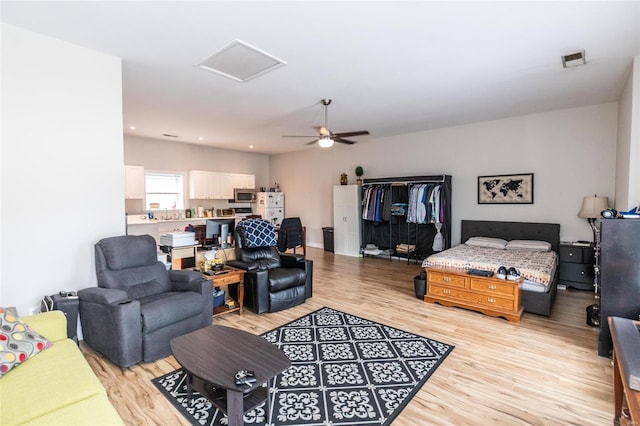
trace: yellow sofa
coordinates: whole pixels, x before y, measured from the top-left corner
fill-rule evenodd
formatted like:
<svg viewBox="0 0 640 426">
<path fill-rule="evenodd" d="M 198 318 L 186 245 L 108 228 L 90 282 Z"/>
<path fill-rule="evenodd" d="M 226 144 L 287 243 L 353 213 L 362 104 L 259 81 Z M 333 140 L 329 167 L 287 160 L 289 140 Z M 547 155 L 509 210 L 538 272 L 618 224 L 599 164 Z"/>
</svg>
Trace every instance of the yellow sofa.
<svg viewBox="0 0 640 426">
<path fill-rule="evenodd" d="M 0 379 L 0 425 L 6 426 L 11 425 L 124 425 L 123 421 L 108 399 L 105 389 L 95 375 L 74 341 L 67 338 L 66 316 L 60 311 L 53 311 L 20 318 L 38 333 L 52 342 L 52 346 L 12 369 Z"/>
</svg>

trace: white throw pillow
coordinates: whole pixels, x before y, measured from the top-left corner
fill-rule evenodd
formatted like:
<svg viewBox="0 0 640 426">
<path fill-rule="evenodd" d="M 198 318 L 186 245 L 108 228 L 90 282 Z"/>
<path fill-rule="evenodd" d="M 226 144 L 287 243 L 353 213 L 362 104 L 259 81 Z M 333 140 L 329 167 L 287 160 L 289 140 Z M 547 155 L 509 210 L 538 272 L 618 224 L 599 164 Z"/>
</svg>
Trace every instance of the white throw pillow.
<svg viewBox="0 0 640 426">
<path fill-rule="evenodd" d="M 490 248 L 501 249 L 505 249 L 507 242 L 506 240 L 498 238 L 482 237 L 472 237 L 467 240 L 465 244 L 470 246 Z"/>
<path fill-rule="evenodd" d="M 543 251 L 551 251 L 551 245 L 549 242 L 536 240 L 512 240 L 507 243 L 506 248 L 508 250 L 520 250 Z"/>
</svg>

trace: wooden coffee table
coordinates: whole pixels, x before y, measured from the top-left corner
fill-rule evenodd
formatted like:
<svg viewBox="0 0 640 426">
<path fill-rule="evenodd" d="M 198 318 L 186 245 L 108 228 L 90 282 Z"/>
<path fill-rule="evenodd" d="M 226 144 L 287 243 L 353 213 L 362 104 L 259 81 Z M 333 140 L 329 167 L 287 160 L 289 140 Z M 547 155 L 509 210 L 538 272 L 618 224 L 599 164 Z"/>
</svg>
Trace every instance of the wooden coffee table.
<svg viewBox="0 0 640 426">
<path fill-rule="evenodd" d="M 173 355 L 187 374 L 188 402 L 191 398 L 192 389 L 197 390 L 228 416 L 230 426 L 243 425 L 243 414 L 267 400 L 267 412 L 270 416 L 270 402 L 268 387 L 261 386 L 291 366 L 291 361 L 281 350 L 261 337 L 238 329 L 217 325 L 213 325 L 172 339 L 170 343 Z M 250 386 L 235 384 L 235 374 L 241 370 L 253 371 L 257 381 Z"/>
<path fill-rule="evenodd" d="M 223 273 L 215 275 L 211 275 L 201 274 L 206 279 L 212 281 L 212 285 L 215 287 L 227 286 L 231 284 L 238 284 L 237 301 L 237 306 L 233 308 L 227 308 L 224 306 L 214 307 L 213 312 L 213 316 L 217 315 L 237 311 L 242 315 L 244 296 L 244 277 L 245 271 L 241 269 L 228 266 L 225 266 L 222 271 Z"/>
</svg>

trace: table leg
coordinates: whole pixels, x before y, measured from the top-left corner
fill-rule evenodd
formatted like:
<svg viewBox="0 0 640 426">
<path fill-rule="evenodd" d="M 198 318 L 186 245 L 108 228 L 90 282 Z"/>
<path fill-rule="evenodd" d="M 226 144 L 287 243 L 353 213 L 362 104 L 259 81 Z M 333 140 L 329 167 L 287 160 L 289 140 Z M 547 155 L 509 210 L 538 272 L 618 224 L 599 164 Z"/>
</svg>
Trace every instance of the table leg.
<svg viewBox="0 0 640 426">
<path fill-rule="evenodd" d="M 193 389 L 192 385 L 193 377 L 192 373 L 186 372 L 187 392 L 187 406 L 189 406 L 192 396 Z"/>
<path fill-rule="evenodd" d="M 619 420 L 622 412 L 622 402 L 624 393 L 622 379 L 620 373 L 618 362 L 617 355 L 614 350 L 613 357 L 613 365 L 614 405 L 614 421 Z"/>
<path fill-rule="evenodd" d="M 238 286 L 238 297 L 239 311 L 239 315 L 242 315 L 243 311 L 244 291 L 244 275 L 242 272 L 240 275 L 240 280 Z"/>
<path fill-rule="evenodd" d="M 243 393 L 229 389 L 227 389 L 227 415 L 229 423 L 227 424 L 230 426 L 244 426 L 243 417 L 244 412 L 243 399 Z"/>
</svg>

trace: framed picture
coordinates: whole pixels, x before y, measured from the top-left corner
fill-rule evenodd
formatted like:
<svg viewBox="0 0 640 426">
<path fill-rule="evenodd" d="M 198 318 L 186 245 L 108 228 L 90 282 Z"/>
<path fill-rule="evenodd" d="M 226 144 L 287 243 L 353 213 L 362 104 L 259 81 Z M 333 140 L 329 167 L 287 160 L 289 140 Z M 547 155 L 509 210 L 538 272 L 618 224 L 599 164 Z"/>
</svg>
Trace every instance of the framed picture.
<svg viewBox="0 0 640 426">
<path fill-rule="evenodd" d="M 533 173 L 526 174 L 481 176 L 478 177 L 478 204 L 533 204 L 534 200 Z"/>
</svg>

